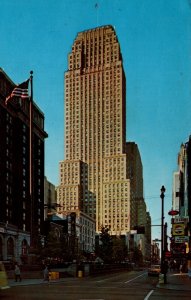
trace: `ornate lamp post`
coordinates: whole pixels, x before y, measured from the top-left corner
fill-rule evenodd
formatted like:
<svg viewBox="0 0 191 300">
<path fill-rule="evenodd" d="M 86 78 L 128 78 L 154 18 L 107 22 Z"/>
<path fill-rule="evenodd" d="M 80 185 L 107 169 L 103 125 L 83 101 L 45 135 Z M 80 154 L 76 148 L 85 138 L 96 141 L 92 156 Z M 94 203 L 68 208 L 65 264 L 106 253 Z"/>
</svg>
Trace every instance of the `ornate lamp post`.
<svg viewBox="0 0 191 300">
<path fill-rule="evenodd" d="M 161 273 L 164 274 L 164 283 L 166 283 L 166 273 L 164 269 L 164 200 L 165 194 L 164 196 L 165 190 L 166 190 L 164 186 L 162 186 L 161 189 L 161 196 L 160 194 L 161 202 Z"/>
</svg>

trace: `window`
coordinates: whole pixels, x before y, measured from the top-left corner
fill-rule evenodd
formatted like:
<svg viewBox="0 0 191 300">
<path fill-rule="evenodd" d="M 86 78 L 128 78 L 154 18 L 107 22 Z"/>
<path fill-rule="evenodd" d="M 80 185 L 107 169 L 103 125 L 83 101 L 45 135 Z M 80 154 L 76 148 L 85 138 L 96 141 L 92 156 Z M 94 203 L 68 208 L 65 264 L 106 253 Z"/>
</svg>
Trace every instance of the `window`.
<svg viewBox="0 0 191 300">
<path fill-rule="evenodd" d="M 14 243 L 13 238 L 9 237 L 11 238 L 8 238 L 7 243 L 7 252 L 8 256 L 14 256 Z"/>
<path fill-rule="evenodd" d="M 27 242 L 28 241 L 24 240 L 22 242 L 22 255 L 26 255 L 27 253 Z"/>
</svg>

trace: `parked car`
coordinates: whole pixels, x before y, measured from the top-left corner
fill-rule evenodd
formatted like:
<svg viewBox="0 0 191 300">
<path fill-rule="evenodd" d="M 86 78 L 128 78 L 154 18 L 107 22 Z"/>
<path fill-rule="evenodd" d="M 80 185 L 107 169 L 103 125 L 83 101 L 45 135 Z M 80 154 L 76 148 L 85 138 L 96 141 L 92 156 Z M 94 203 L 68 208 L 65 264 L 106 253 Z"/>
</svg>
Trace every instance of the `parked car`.
<svg viewBox="0 0 191 300">
<path fill-rule="evenodd" d="M 148 276 L 159 276 L 160 272 L 161 272 L 161 268 L 160 265 L 158 265 L 154 264 L 156 265 L 151 265 L 151 266 L 148 270 Z"/>
</svg>

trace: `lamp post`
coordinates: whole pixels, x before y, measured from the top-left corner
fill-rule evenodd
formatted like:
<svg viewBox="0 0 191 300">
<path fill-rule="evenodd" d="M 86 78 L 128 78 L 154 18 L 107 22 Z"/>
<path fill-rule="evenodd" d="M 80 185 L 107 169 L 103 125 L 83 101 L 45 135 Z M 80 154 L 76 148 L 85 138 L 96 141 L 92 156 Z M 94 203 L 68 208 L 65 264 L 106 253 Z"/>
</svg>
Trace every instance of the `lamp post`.
<svg viewBox="0 0 191 300">
<path fill-rule="evenodd" d="M 164 274 L 164 283 L 166 283 L 166 271 L 164 267 L 164 200 L 165 194 L 164 196 L 165 190 L 166 190 L 164 186 L 162 186 L 161 189 L 161 196 L 160 194 L 161 202 L 161 273 Z"/>
</svg>

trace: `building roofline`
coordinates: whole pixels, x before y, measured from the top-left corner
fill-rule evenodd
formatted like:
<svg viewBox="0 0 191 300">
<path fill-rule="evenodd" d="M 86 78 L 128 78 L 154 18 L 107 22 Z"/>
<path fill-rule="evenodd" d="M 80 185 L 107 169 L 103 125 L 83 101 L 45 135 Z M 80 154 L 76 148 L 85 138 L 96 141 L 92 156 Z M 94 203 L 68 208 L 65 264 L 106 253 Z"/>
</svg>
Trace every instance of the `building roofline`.
<svg viewBox="0 0 191 300">
<path fill-rule="evenodd" d="M 3 68 L 0 67 L 0 74 L 1 72 L 12 85 L 16 85 L 7 74 L 3 69 Z"/>
<path fill-rule="evenodd" d="M 107 24 L 108 25 L 103 25 L 88 29 L 83 30 L 78 32 L 77 36 L 78 35 L 79 35 L 90 32 L 93 32 L 100 29 L 109 29 L 109 28 L 113 30 L 115 33 L 115 27 L 111 25 Z"/>
</svg>

